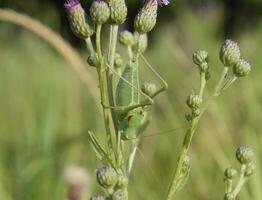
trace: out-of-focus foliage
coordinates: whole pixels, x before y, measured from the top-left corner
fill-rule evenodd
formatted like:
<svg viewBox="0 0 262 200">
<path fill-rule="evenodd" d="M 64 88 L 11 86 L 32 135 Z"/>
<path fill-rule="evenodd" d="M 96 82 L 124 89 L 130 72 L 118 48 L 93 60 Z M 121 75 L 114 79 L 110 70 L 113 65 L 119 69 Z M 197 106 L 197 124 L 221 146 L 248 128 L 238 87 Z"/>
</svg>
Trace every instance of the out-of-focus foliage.
<svg viewBox="0 0 262 200">
<path fill-rule="evenodd" d="M 9 200 L 44 200 L 48 199 L 61 200 L 65 198 L 66 188 L 62 180 L 62 172 L 65 167 L 72 164 L 85 166 L 93 176 L 97 162 L 86 138 L 88 129 L 95 130 L 99 137 L 104 133 L 102 119 L 94 104 L 93 100 L 85 87 L 59 54 L 37 37 L 15 26 L 0 22 L 0 177 L 0 199 Z M 154 38 L 147 56 L 155 67 L 167 80 L 170 86 L 168 93 L 158 98 L 153 113 L 152 122 L 146 134 L 150 135 L 173 129 L 177 129 L 171 133 L 147 137 L 143 138 L 141 148 L 136 161 L 130 184 L 130 199 L 150 199 L 157 200 L 162 198 L 168 186 L 182 141 L 185 123 L 184 114 L 187 110 L 185 102 L 187 96 L 195 85 L 197 77 L 197 70 L 191 62 L 191 53 L 198 49 L 207 49 L 210 54 L 212 79 L 210 84 L 214 84 L 222 68 L 218 58 L 218 50 L 223 39 L 224 13 L 220 4 L 195 10 L 189 9 L 188 5 L 177 0 L 169 10 L 177 13 L 176 18 L 166 18 L 165 23 L 155 29 Z M 222 199 L 223 193 L 223 170 L 234 162 L 233 152 L 239 144 L 248 144 L 256 149 L 257 159 L 257 169 L 255 174 L 248 183 L 248 187 L 241 192 L 242 199 L 262 200 L 262 172 L 262 138 L 260 121 L 262 120 L 262 92 L 261 87 L 262 71 L 261 67 L 262 63 L 261 55 L 262 49 L 262 21 L 257 18 L 256 27 L 243 32 L 233 39 L 239 41 L 244 56 L 250 60 L 253 68 L 250 75 L 236 84 L 220 98 L 216 103 L 211 105 L 207 114 L 202 120 L 191 149 L 192 161 L 192 170 L 188 184 L 179 195 L 180 199 L 190 200 L 201 199 Z M 54 6 L 46 1 L 31 3 L 25 1 L 6 1 L 10 7 L 32 6 L 31 13 L 55 29 L 59 30 L 58 14 Z M 96 183 L 88 191 L 97 192 Z M 145 79 L 150 79 L 147 71 L 143 69 Z M 184 9 L 176 11 L 176 4 Z M 254 1 L 255 5 L 260 6 L 260 0 Z M 79 50 L 85 59 L 85 52 Z"/>
</svg>

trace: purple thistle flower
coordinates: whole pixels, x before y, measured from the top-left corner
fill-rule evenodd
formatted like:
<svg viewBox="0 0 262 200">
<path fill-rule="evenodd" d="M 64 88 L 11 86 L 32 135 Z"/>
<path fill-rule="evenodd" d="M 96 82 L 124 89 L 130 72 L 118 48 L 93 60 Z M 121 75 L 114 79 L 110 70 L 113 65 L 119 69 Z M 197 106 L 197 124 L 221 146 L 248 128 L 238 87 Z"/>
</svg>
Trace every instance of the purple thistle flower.
<svg viewBox="0 0 262 200">
<path fill-rule="evenodd" d="M 167 5 L 171 2 L 168 0 L 157 0 L 159 5 L 161 6 L 163 5 Z"/>
<path fill-rule="evenodd" d="M 80 4 L 79 0 L 68 0 L 64 3 L 64 7 L 67 11 L 71 11 L 76 9 L 81 8 L 81 4 Z"/>
</svg>

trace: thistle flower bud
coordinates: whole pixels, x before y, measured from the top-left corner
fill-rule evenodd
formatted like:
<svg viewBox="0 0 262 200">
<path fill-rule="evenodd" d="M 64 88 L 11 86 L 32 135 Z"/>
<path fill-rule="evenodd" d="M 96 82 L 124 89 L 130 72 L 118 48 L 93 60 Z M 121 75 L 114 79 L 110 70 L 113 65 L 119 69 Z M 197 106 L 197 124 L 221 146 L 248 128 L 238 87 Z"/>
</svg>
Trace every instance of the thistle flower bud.
<svg viewBox="0 0 262 200">
<path fill-rule="evenodd" d="M 230 193 L 226 193 L 224 196 L 224 200 L 235 200 L 235 197 L 233 193 L 229 192 Z"/>
<path fill-rule="evenodd" d="M 229 39 L 225 41 L 221 48 L 220 53 L 220 59 L 224 66 L 230 67 L 237 63 L 239 61 L 240 57 L 240 49 L 237 43 Z"/>
<path fill-rule="evenodd" d="M 228 179 L 233 179 L 237 174 L 238 173 L 236 169 L 232 167 L 228 168 L 227 168 L 224 173 L 225 178 Z"/>
<path fill-rule="evenodd" d="M 200 65 L 204 63 L 207 63 L 208 61 L 208 52 L 204 50 L 199 50 L 195 52 L 194 52 L 192 57 L 193 61 L 196 65 Z"/>
<path fill-rule="evenodd" d="M 123 60 L 120 55 L 121 54 L 117 54 L 115 55 L 114 66 L 116 68 L 121 68 L 123 65 Z"/>
<path fill-rule="evenodd" d="M 192 58 L 194 63 L 199 67 L 200 71 L 205 72 L 208 70 L 208 52 L 207 52 L 203 50 L 199 50 L 195 52 L 194 51 Z"/>
<path fill-rule="evenodd" d="M 90 8 L 90 14 L 92 19 L 94 23 L 99 24 L 101 24 L 100 25 L 104 23 L 108 20 L 110 15 L 110 11 L 107 3 L 103 0 L 94 0 Z"/>
<path fill-rule="evenodd" d="M 118 180 L 116 186 L 116 187 L 122 189 L 126 188 L 128 185 L 128 177 L 124 175 L 120 175 L 118 176 Z"/>
<path fill-rule="evenodd" d="M 246 76 L 250 73 L 251 69 L 251 67 L 250 63 L 242 59 L 241 59 L 234 65 L 233 70 L 234 75 L 238 77 L 242 77 Z"/>
<path fill-rule="evenodd" d="M 127 192 L 124 190 L 118 190 L 114 192 L 112 196 L 112 200 L 126 200 L 127 198 Z"/>
<path fill-rule="evenodd" d="M 135 40 L 134 35 L 130 32 L 126 30 L 126 31 L 121 32 L 120 35 L 119 40 L 122 45 L 123 43 L 123 45 L 128 47 L 129 46 L 133 46 L 135 42 Z"/>
<path fill-rule="evenodd" d="M 115 186 L 117 182 L 117 174 L 114 169 L 108 166 L 104 166 L 106 167 L 103 167 L 97 170 L 96 175 L 98 183 L 104 188 L 106 189 L 111 188 Z"/>
<path fill-rule="evenodd" d="M 242 164 L 248 164 L 252 162 L 254 158 L 254 152 L 252 148 L 246 146 L 242 146 L 238 148 L 236 152 L 236 157 L 238 161 Z"/>
<path fill-rule="evenodd" d="M 100 65 L 99 60 L 96 54 L 94 54 L 90 55 L 87 59 L 87 63 L 92 67 L 98 67 Z"/>
<path fill-rule="evenodd" d="M 200 107 L 202 103 L 202 97 L 199 95 L 192 94 L 188 97 L 187 101 L 187 105 L 191 108 L 195 110 L 199 108 L 200 108 Z"/>
<path fill-rule="evenodd" d="M 106 197 L 99 195 L 98 195 L 91 197 L 90 200 L 106 200 Z"/>
<path fill-rule="evenodd" d="M 135 40 L 135 45 L 133 47 L 133 51 L 137 53 L 142 53 L 146 51 L 148 45 L 148 41 L 147 34 L 142 34 L 142 35 L 136 32 L 135 32 L 134 36 Z"/>
<path fill-rule="evenodd" d="M 249 176 L 253 175 L 255 169 L 255 165 L 252 163 L 251 163 L 247 165 L 244 173 L 245 177 L 249 177 Z"/>
<path fill-rule="evenodd" d="M 94 31 L 91 24 L 88 22 L 86 14 L 79 1 L 77 0 L 69 0 L 64 4 L 65 10 L 66 8 L 68 18 L 72 32 L 78 37 L 82 39 L 85 39 L 91 36 L 94 32 Z"/>
<path fill-rule="evenodd" d="M 142 88 L 141 88 L 143 92 L 149 96 L 153 96 L 155 93 L 157 89 L 155 84 L 151 82 L 145 82 L 142 86 Z"/>
<path fill-rule="evenodd" d="M 156 0 L 146 0 L 144 5 L 140 11 L 137 15 L 135 19 L 134 26 L 135 30 L 141 34 L 147 33 L 151 31 L 154 27 L 156 23 L 157 17 L 158 1 Z"/>
<path fill-rule="evenodd" d="M 126 19 L 127 13 L 127 7 L 125 1 L 126 0 L 107 0 L 110 10 L 110 23 L 120 25 L 118 24 L 122 24 Z"/>
</svg>

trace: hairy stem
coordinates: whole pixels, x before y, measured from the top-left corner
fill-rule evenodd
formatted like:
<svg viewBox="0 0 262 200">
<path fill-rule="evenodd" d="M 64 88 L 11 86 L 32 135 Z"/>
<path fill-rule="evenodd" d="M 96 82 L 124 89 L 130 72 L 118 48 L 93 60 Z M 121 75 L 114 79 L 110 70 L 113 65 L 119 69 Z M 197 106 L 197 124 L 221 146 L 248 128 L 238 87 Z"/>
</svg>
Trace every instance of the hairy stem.
<svg viewBox="0 0 262 200">
<path fill-rule="evenodd" d="M 178 185 L 179 179 L 183 165 L 183 163 L 187 155 L 189 149 L 195 132 L 198 126 L 199 121 L 201 117 L 201 114 L 200 116 L 194 117 L 191 122 L 189 127 L 184 138 L 182 149 L 180 153 L 180 154 L 177 166 L 171 183 L 168 189 L 166 200 L 171 200 L 177 191 L 178 189 Z M 202 98 L 203 97 L 204 91 L 206 84 L 205 74 L 206 73 L 202 72 L 200 74 L 200 87 L 199 94 Z"/>
<path fill-rule="evenodd" d="M 236 198 L 241 189 L 245 183 L 247 179 L 246 178 L 244 174 L 245 174 L 246 165 L 242 165 L 241 170 L 241 172 L 240 177 L 236 186 L 232 193 L 234 194 L 232 195 Z"/>
<path fill-rule="evenodd" d="M 97 25 L 96 30 L 96 44 L 97 52 L 99 59 L 100 60 L 102 60 L 103 59 L 101 47 L 101 33 L 102 25 Z"/>
<path fill-rule="evenodd" d="M 95 50 L 94 50 L 92 42 L 90 37 L 86 38 L 85 40 L 88 52 L 90 55 L 95 53 Z"/>
<path fill-rule="evenodd" d="M 100 67 L 98 68 L 97 69 L 99 80 L 100 91 L 101 99 L 103 105 L 108 103 L 106 88 L 105 69 L 105 64 L 101 49 L 101 30 L 102 26 L 101 25 L 97 25 L 96 30 L 96 47 L 99 60 L 100 63 Z M 110 122 L 110 111 L 102 106 L 103 111 L 103 115 L 106 132 L 108 148 L 112 151 L 113 147 L 112 134 L 111 135 Z"/>
<path fill-rule="evenodd" d="M 114 68 L 114 62 L 116 50 L 117 39 L 118 29 L 118 25 L 111 25 L 110 28 L 110 36 L 108 54 L 108 63 L 111 68 Z M 115 131 L 116 135 L 116 151 L 117 155 L 116 156 L 117 162 L 120 166 L 121 160 L 121 147 L 120 149 L 121 143 L 121 138 L 119 130 L 118 132 L 117 121 L 116 116 L 113 110 L 111 110 L 111 114 Z M 106 71 L 107 82 L 107 86 L 109 101 L 109 105 L 111 106 L 115 106 L 114 97 L 113 77 L 113 73 L 109 70 Z"/>
<path fill-rule="evenodd" d="M 224 67 L 224 69 L 218 82 L 217 87 L 216 85 L 214 96 L 218 96 L 220 95 L 222 86 L 225 79 L 228 73 L 229 68 L 228 67 Z"/>
</svg>

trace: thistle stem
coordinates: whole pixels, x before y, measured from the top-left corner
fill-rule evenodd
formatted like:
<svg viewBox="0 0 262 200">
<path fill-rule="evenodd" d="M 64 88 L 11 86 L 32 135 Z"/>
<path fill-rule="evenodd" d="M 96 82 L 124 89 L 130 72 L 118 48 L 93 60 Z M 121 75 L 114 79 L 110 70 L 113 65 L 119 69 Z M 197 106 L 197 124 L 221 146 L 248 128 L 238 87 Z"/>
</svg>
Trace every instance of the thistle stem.
<svg viewBox="0 0 262 200">
<path fill-rule="evenodd" d="M 200 80 L 201 78 L 200 83 L 200 89 L 199 94 L 202 98 L 203 96 L 206 83 L 206 76 L 205 72 L 201 72 L 200 75 Z"/>
<path fill-rule="evenodd" d="M 118 27 L 119 29 L 118 25 L 111 25 L 110 28 L 110 37 L 109 41 L 108 58 L 108 63 L 111 68 L 115 67 L 114 66 L 114 63 L 116 48 L 117 41 Z M 121 150 L 120 146 L 121 140 L 120 132 L 118 130 L 117 124 L 117 120 L 115 114 L 113 110 L 111 110 L 111 114 L 115 131 L 116 135 L 116 151 L 117 155 L 116 156 L 118 164 L 120 165 L 121 161 Z M 111 106 L 115 106 L 114 97 L 113 78 L 113 74 L 111 71 L 107 70 L 106 72 L 107 82 L 107 86 L 109 101 L 109 105 Z"/>
<path fill-rule="evenodd" d="M 95 53 L 95 50 L 94 50 L 92 42 L 90 37 L 86 38 L 85 40 L 87 48 L 89 54 L 91 55 Z"/>
<path fill-rule="evenodd" d="M 96 44 L 97 52 L 99 59 L 100 60 L 102 60 L 103 59 L 101 47 L 101 33 L 102 25 L 97 25 L 96 30 Z"/>
<path fill-rule="evenodd" d="M 97 25 L 96 30 L 96 47 L 99 60 L 100 64 L 100 67 L 98 68 L 97 69 L 99 80 L 99 81 L 101 100 L 103 104 L 103 105 L 108 103 L 106 88 L 105 73 L 105 64 L 101 49 L 101 30 L 102 26 L 101 25 Z M 112 150 L 113 148 L 113 144 L 110 126 L 110 111 L 109 111 L 103 107 L 102 106 L 103 111 L 103 115 L 106 132 L 107 138 L 107 142 L 109 150 Z"/>
<path fill-rule="evenodd" d="M 234 194 L 232 195 L 236 198 L 241 189 L 245 183 L 247 179 L 245 177 L 245 173 L 246 165 L 242 165 L 241 168 L 241 172 L 240 177 L 236 186 L 232 193 Z"/>
<path fill-rule="evenodd" d="M 195 132 L 198 126 L 199 121 L 202 115 L 200 115 L 198 116 L 193 118 L 189 127 L 184 138 L 182 149 L 180 154 L 177 166 L 171 183 L 169 187 L 167 195 L 166 200 L 171 200 L 177 191 L 178 189 L 178 185 L 179 179 L 183 165 L 185 159 L 187 155 L 189 149 Z M 206 84 L 205 72 L 201 72 L 200 75 L 200 85 L 199 94 L 202 98 L 203 96 Z"/>
<path fill-rule="evenodd" d="M 228 67 L 224 67 L 224 69 L 219 80 L 217 86 L 216 84 L 214 96 L 219 96 L 221 92 L 222 85 L 224 81 L 224 80 L 226 77 L 228 73 L 229 68 Z"/>
<path fill-rule="evenodd" d="M 197 117 L 193 119 L 189 128 L 185 135 L 181 152 L 179 158 L 177 167 L 171 183 L 169 187 L 167 195 L 166 200 L 171 200 L 177 191 L 177 187 L 179 179 L 179 178 L 183 164 L 185 158 L 189 149 L 192 139 L 198 124 L 200 118 L 198 117 Z"/>
</svg>

